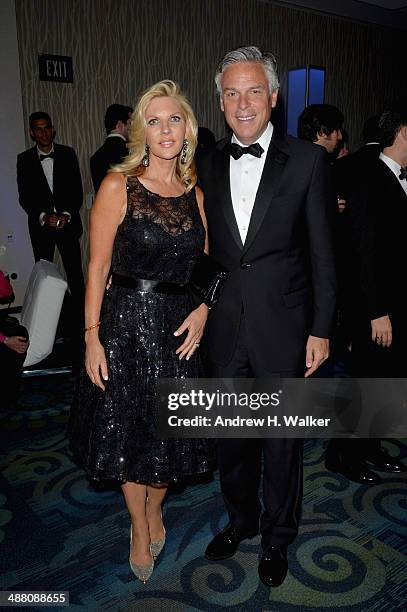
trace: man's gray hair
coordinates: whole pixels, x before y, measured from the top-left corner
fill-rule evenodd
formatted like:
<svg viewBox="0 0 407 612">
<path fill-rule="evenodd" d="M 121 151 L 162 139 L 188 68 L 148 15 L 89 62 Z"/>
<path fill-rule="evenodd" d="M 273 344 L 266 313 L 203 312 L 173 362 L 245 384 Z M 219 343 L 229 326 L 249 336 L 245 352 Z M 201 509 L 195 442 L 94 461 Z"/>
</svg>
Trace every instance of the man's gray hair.
<svg viewBox="0 0 407 612">
<path fill-rule="evenodd" d="M 227 67 L 237 63 L 250 62 L 258 63 L 262 64 L 266 73 L 269 84 L 270 93 L 279 90 L 279 82 L 277 72 L 277 64 L 275 56 L 271 53 L 262 53 L 259 48 L 252 46 L 248 46 L 246 47 L 241 47 L 231 51 L 227 52 L 219 64 L 216 71 L 215 80 L 217 91 L 221 96 L 222 92 L 221 82 L 223 74 Z"/>
</svg>

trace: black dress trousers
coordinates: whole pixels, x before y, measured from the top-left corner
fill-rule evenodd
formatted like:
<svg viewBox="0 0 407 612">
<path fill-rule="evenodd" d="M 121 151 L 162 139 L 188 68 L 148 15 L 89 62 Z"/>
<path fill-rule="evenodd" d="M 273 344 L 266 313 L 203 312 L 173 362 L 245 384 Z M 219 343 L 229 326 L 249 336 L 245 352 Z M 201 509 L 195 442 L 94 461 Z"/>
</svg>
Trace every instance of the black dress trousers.
<svg viewBox="0 0 407 612">
<path fill-rule="evenodd" d="M 252 438 L 244 439 L 218 439 L 218 461 L 222 494 L 229 514 L 230 523 L 235 527 L 241 539 L 256 535 L 259 531 L 259 520 L 262 539 L 262 549 L 266 549 L 271 545 L 288 546 L 297 536 L 301 512 L 302 492 L 302 440 L 290 438 L 256 439 Z M 289 372 L 279 373 L 266 371 L 257 360 L 255 352 L 248 347 L 243 314 L 242 314 L 238 339 L 233 357 L 227 366 L 221 366 L 211 361 L 209 346 L 207 366 L 209 376 L 215 378 L 268 378 L 281 376 L 290 377 L 298 376 L 300 372 Z M 259 497 L 262 465 L 263 463 L 263 513 Z"/>
</svg>

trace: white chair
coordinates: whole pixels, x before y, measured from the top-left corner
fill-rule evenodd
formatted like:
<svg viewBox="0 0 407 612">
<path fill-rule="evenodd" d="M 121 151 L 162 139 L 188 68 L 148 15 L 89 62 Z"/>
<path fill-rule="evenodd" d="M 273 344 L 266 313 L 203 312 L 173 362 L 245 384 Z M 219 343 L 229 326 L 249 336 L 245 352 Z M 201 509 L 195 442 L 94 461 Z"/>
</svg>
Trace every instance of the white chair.
<svg viewBox="0 0 407 612">
<path fill-rule="evenodd" d="M 28 329 L 30 343 L 25 361 L 24 367 L 35 365 L 50 355 L 53 349 L 57 327 L 64 297 L 67 287 L 67 283 L 62 277 L 56 265 L 46 260 L 40 260 L 35 265 L 30 276 L 24 299 L 21 313 L 17 315 L 22 325 Z"/>
</svg>

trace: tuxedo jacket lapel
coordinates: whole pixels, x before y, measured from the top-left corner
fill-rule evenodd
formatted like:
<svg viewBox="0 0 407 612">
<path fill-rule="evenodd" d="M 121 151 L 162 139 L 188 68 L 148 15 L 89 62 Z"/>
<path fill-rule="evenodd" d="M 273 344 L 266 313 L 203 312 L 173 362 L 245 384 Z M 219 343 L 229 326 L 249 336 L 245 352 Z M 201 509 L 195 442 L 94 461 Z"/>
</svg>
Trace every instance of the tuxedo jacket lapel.
<svg viewBox="0 0 407 612">
<path fill-rule="evenodd" d="M 243 245 L 237 223 L 233 208 L 230 185 L 230 157 L 228 149 L 229 140 L 219 151 L 219 162 L 216 166 L 217 176 L 218 192 L 220 195 L 220 205 L 226 220 L 227 225 L 233 237 L 240 249 L 243 249 Z"/>
<path fill-rule="evenodd" d="M 64 172 L 63 168 L 64 164 L 62 159 L 61 161 L 61 150 L 59 150 L 58 145 L 54 144 L 54 153 L 53 176 L 53 194 L 57 194 L 57 201 L 58 199 L 58 191 L 59 185 L 63 182 L 60 180 L 61 176 L 60 173 Z"/>
<path fill-rule="evenodd" d="M 246 239 L 243 249 L 244 254 L 252 243 L 260 227 L 270 205 L 274 194 L 278 186 L 286 163 L 289 156 L 287 143 L 273 138 L 270 144 L 267 155 L 258 189 L 256 195 Z"/>
</svg>

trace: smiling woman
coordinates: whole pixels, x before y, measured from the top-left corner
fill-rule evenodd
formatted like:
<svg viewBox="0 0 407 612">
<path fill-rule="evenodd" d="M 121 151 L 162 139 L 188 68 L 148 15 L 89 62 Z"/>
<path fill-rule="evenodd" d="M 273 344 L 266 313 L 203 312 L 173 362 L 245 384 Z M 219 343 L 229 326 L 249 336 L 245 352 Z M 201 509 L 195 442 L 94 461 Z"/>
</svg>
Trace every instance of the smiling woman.
<svg viewBox="0 0 407 612">
<path fill-rule="evenodd" d="M 123 173 L 129 176 L 143 176 L 143 180 L 148 186 L 152 186 L 151 181 L 166 191 L 157 190 L 164 195 L 171 195 L 171 188 L 175 188 L 175 193 L 179 194 L 180 190 L 187 193 L 195 186 L 196 178 L 194 155 L 197 144 L 197 122 L 191 107 L 177 84 L 169 80 L 164 80 L 149 88 L 141 97 L 131 119 L 128 144 L 129 154 L 122 164 L 116 166 L 110 171 Z M 155 158 L 174 162 L 175 172 L 171 173 L 171 182 L 168 176 L 162 176 L 162 167 L 160 176 L 153 176 L 151 171 L 155 166 L 146 171 L 150 164 L 150 155 Z"/>
<path fill-rule="evenodd" d="M 145 582 L 153 572 L 154 560 L 164 547 L 165 537 L 161 506 L 169 482 L 180 480 L 183 476 L 209 471 L 213 454 L 209 441 L 196 439 L 185 440 L 158 440 L 155 435 L 159 398 L 156 386 L 158 378 L 198 378 L 202 368 L 197 351 L 206 321 L 208 308 L 204 303 L 192 312 L 186 288 L 196 261 L 206 247 L 206 223 L 203 211 L 202 193 L 195 187 L 196 175 L 193 158 L 196 144 L 197 123 L 189 103 L 173 81 L 163 81 L 153 86 L 142 95 L 133 114 L 129 134 L 129 154 L 102 182 L 92 209 L 90 229 L 90 257 L 85 305 L 86 359 L 78 383 L 70 421 L 71 448 L 91 479 L 120 481 L 131 520 L 130 539 L 130 568 L 137 577 Z M 113 275 L 109 289 L 105 289 L 110 271 Z"/>
</svg>

